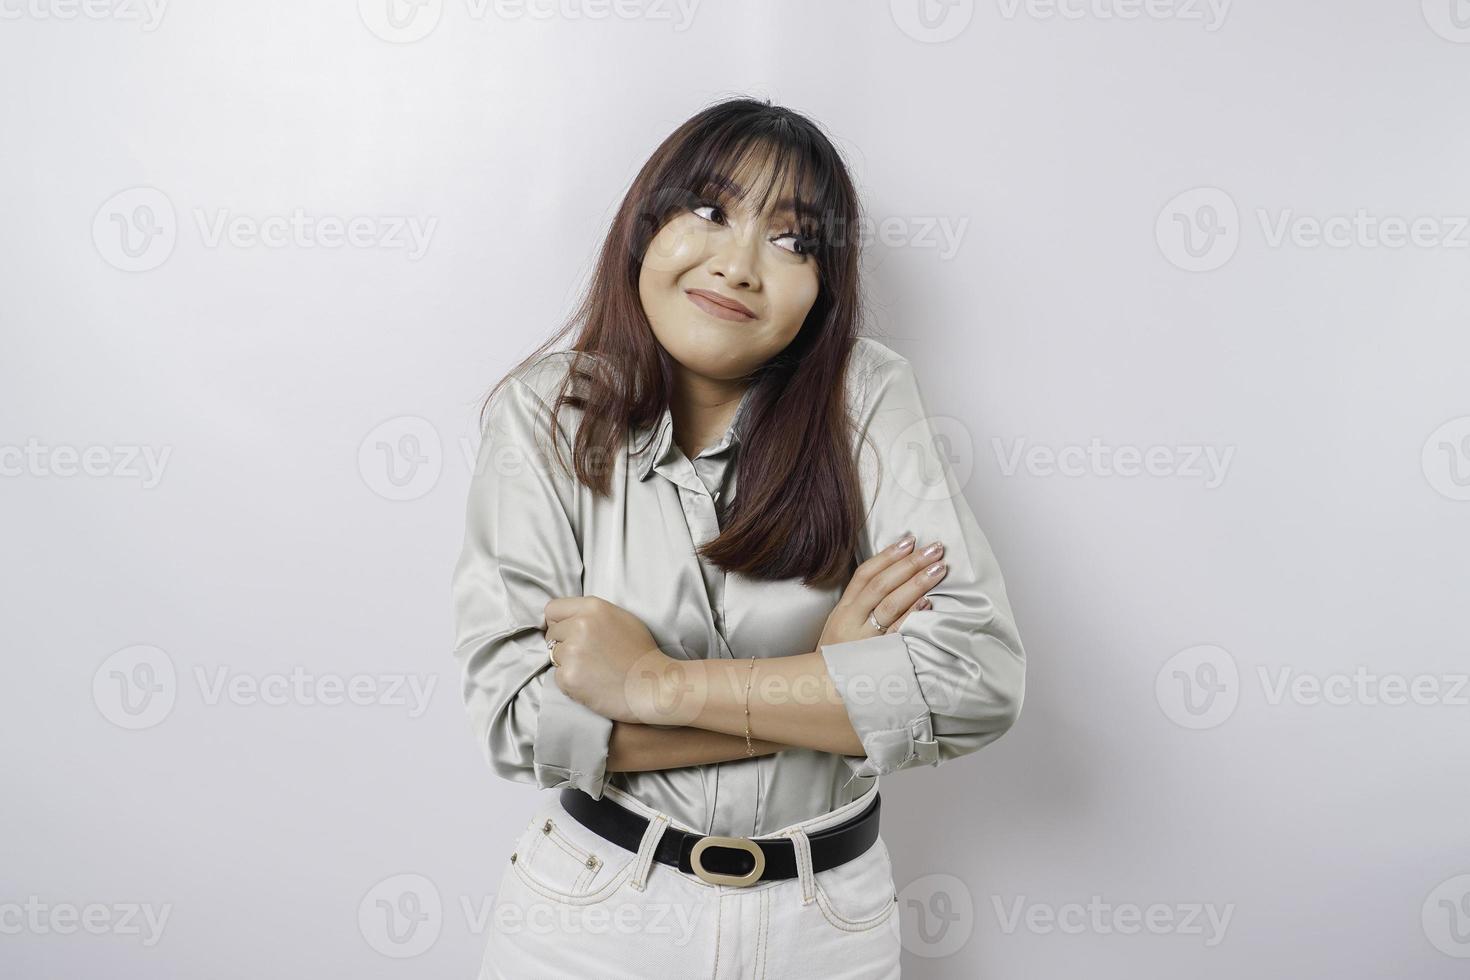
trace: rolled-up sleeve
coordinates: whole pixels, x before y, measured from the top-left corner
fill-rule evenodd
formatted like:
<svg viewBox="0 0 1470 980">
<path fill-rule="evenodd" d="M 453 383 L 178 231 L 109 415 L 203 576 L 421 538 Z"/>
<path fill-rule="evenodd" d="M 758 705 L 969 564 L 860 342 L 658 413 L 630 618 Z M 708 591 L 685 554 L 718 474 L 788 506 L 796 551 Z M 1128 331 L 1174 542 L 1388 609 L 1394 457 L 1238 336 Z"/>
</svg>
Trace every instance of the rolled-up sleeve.
<svg viewBox="0 0 1470 980">
<path fill-rule="evenodd" d="M 932 609 L 912 611 L 897 632 L 820 647 L 829 671 L 867 756 L 844 756 L 855 778 L 882 774 L 923 764 L 932 766 L 975 751 L 1000 737 L 1017 719 L 1024 693 L 1025 656 L 997 562 L 948 461 L 956 433 L 928 416 L 911 363 L 901 357 L 873 368 L 863 388 L 858 424 L 860 472 L 867 514 L 857 559 L 862 562 L 911 531 L 919 547 L 942 540 L 949 572 L 929 593 Z"/>
<path fill-rule="evenodd" d="M 461 669 L 463 697 L 474 732 L 491 767 L 500 777 L 545 788 L 576 786 L 595 798 L 602 796 L 612 722 L 567 696 L 555 681 L 544 637 L 544 606 L 554 597 L 582 594 L 582 562 L 576 527 L 578 485 L 552 458 L 548 405 L 533 387 L 515 375 L 499 390 L 487 413 L 470 488 L 462 552 L 454 570 L 452 588 L 455 617 L 455 657 Z M 558 446 L 565 456 L 568 441 L 562 428 Z"/>
</svg>

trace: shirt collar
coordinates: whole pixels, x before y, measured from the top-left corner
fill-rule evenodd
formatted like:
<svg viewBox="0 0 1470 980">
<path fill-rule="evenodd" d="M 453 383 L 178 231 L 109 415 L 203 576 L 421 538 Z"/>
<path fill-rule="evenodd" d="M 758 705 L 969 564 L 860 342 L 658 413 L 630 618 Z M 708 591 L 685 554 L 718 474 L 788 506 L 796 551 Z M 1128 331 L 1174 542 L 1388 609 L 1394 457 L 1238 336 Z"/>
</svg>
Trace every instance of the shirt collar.
<svg viewBox="0 0 1470 980">
<path fill-rule="evenodd" d="M 672 437 L 673 423 L 671 409 L 666 406 L 658 420 L 652 425 L 635 428 L 635 445 L 642 445 L 651 438 L 648 447 L 637 460 L 637 478 L 641 481 L 646 480 L 656 467 L 672 455 L 674 446 Z M 755 387 L 754 383 L 746 388 L 736 414 L 720 439 L 699 452 L 698 457 L 712 456 L 740 442 L 746 433 L 750 404 Z M 656 433 L 650 438 L 649 432 Z"/>
</svg>

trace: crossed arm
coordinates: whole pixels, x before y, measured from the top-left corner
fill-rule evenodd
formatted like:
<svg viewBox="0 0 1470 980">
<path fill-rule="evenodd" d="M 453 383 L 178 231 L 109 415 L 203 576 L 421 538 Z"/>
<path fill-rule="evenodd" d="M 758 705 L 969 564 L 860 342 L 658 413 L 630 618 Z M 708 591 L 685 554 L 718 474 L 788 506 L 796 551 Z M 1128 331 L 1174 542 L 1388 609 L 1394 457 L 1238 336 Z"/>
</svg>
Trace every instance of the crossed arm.
<svg viewBox="0 0 1470 980">
<path fill-rule="evenodd" d="M 851 755 L 864 755 L 863 747 L 829 675 L 822 653 L 816 651 L 800 655 L 765 659 L 705 660 L 684 662 L 681 667 L 691 675 L 669 679 L 672 685 L 687 685 L 704 693 L 699 712 L 684 726 L 661 726 L 615 721 L 609 742 L 608 771 L 648 771 L 748 758 L 745 731 L 746 682 L 750 687 L 749 700 L 751 743 L 756 755 L 769 755 L 795 746 Z"/>
<path fill-rule="evenodd" d="M 455 572 L 456 642 L 466 708 L 489 761 L 499 775 L 545 787 L 572 784 L 596 796 L 606 769 L 640 772 L 745 758 L 746 680 L 750 680 L 749 717 L 753 749 L 762 756 L 797 747 L 840 754 L 857 776 L 939 763 L 974 751 L 999 737 L 1016 720 L 1024 690 L 1025 659 L 999 570 L 953 473 L 931 452 L 911 449 L 939 445 L 908 362 L 898 357 L 871 371 L 864 384 L 859 432 L 883 460 L 879 478 L 864 478 L 865 544 L 896 540 L 910 530 L 921 540 L 945 540 L 950 571 L 928 610 L 916 613 L 904 629 L 869 638 L 822 643 L 816 651 L 758 659 L 681 660 L 685 680 L 698 682 L 709 694 L 692 714 L 636 713 L 591 703 L 626 690 L 627 673 L 569 689 L 565 670 L 547 670 L 547 650 L 536 636 L 544 602 L 581 595 L 585 584 L 573 519 L 580 506 L 579 489 L 555 468 L 533 464 L 549 407 L 533 384 L 516 379 L 489 408 L 467 508 L 465 543 Z M 608 637 L 589 634 L 603 648 Z"/>
</svg>

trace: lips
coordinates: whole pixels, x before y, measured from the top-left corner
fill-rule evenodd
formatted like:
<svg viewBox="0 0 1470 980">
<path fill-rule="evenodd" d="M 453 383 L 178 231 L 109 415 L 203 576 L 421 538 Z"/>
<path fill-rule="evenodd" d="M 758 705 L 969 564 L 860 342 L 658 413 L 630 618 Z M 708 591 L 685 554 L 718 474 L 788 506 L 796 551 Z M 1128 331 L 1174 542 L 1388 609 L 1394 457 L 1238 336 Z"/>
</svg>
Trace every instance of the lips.
<svg viewBox="0 0 1470 980">
<path fill-rule="evenodd" d="M 755 319 L 755 313 L 738 301 L 704 289 L 692 289 L 685 291 L 693 303 L 711 314 L 723 319 L 738 320 Z"/>
</svg>

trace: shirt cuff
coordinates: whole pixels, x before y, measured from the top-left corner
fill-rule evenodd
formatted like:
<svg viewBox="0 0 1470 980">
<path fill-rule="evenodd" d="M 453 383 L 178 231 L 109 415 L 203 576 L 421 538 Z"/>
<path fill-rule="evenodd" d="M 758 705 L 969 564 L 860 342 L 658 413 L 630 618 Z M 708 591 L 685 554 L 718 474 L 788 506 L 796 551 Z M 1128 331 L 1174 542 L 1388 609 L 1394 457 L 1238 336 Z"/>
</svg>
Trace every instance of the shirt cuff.
<svg viewBox="0 0 1470 980">
<path fill-rule="evenodd" d="M 537 716 L 537 726 L 533 749 L 533 762 L 536 785 L 544 789 L 574 786 L 595 799 L 601 799 L 605 782 L 609 743 L 613 722 L 569 697 L 554 680 L 554 667 L 548 671 Z"/>
<path fill-rule="evenodd" d="M 931 712 L 918 681 L 903 634 L 887 633 L 874 637 L 819 646 L 828 671 L 845 706 L 850 722 L 862 741 L 867 757 L 843 756 L 856 778 L 874 776 L 921 764 L 938 765 L 938 743 L 933 734 Z"/>
</svg>

